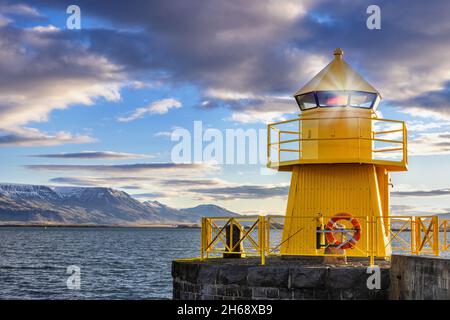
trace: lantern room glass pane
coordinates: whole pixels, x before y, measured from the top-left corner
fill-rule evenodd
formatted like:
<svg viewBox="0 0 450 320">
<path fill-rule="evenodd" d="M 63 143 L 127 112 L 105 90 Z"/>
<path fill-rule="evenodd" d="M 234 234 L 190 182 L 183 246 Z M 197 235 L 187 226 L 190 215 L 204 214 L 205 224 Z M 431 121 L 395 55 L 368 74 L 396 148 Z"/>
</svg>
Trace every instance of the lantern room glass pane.
<svg viewBox="0 0 450 320">
<path fill-rule="evenodd" d="M 317 104 L 314 93 L 307 93 L 307 94 L 296 96 L 296 99 L 298 104 L 301 109 L 302 110 L 306 110 L 311 109 L 317 107 Z"/>
<path fill-rule="evenodd" d="M 377 96 L 375 93 L 361 92 L 351 92 L 350 99 L 350 106 L 355 107 L 363 108 L 367 108 L 368 109 L 372 107 L 375 100 Z"/>
<path fill-rule="evenodd" d="M 345 91 L 318 91 L 317 94 L 319 105 L 319 106 L 324 107 L 334 107 L 347 106 L 349 103 L 349 93 Z"/>
</svg>

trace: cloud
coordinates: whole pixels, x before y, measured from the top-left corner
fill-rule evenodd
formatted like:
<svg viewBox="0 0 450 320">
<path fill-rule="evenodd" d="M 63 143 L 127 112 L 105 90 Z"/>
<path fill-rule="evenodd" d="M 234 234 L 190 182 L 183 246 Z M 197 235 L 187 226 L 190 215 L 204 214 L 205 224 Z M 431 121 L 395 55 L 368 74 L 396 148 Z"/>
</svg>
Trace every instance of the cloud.
<svg viewBox="0 0 450 320">
<path fill-rule="evenodd" d="M 58 178 L 53 178 L 49 180 L 50 182 L 58 184 L 66 184 L 72 186 L 101 186 L 102 184 L 103 183 L 96 178 L 82 177 L 83 178 L 77 177 L 56 177 Z"/>
<path fill-rule="evenodd" d="M 205 100 L 201 103 L 200 107 L 203 109 L 209 109 L 225 107 L 231 110 L 232 112 L 231 116 L 225 120 L 238 122 L 246 124 L 253 123 L 266 123 L 286 120 L 285 115 L 289 115 L 294 116 L 298 115 L 299 110 L 293 98 L 286 96 L 265 96 L 263 95 L 258 97 L 254 96 L 233 96 L 233 93 L 213 93 L 209 92 L 209 95 L 204 97 Z"/>
<path fill-rule="evenodd" d="M 289 97 L 272 97 L 266 96 L 256 100 L 252 103 L 233 108 L 233 112 L 228 120 L 234 121 L 247 124 L 250 123 L 267 123 L 286 120 L 285 114 L 290 114 L 293 118 L 298 114 L 299 110 L 294 100 Z"/>
<path fill-rule="evenodd" d="M 421 133 L 409 139 L 409 145 L 408 149 L 410 154 L 411 155 L 415 156 L 422 155 L 450 154 L 450 132 L 444 131 L 446 132 L 431 132 Z"/>
<path fill-rule="evenodd" d="M 171 98 L 160 100 L 152 103 L 145 107 L 136 109 L 134 111 L 132 114 L 126 117 L 119 117 L 118 120 L 120 122 L 129 122 L 138 119 L 143 118 L 147 114 L 163 114 L 167 113 L 170 109 L 175 108 L 181 108 L 182 104 L 178 100 Z"/>
<path fill-rule="evenodd" d="M 144 184 L 148 184 L 150 186 L 157 184 L 161 186 L 172 187 L 170 186 L 179 187 L 186 187 L 201 186 L 205 187 L 221 185 L 223 182 L 218 179 L 186 179 L 158 177 L 156 176 L 149 179 L 149 177 L 137 176 L 85 176 L 83 177 L 59 177 L 50 179 L 50 182 L 61 184 L 80 185 L 107 185 L 116 186 L 126 184 L 134 184 L 133 187 L 137 187 L 137 183 Z M 145 189 L 145 186 L 141 187 Z"/>
<path fill-rule="evenodd" d="M 173 177 L 166 169 L 163 177 L 161 174 L 145 176 L 146 173 L 150 173 L 151 169 L 144 172 L 135 172 L 134 169 L 126 170 L 124 175 L 119 175 L 123 172 L 117 172 L 117 169 L 109 170 L 107 176 L 76 176 L 51 178 L 50 182 L 60 185 L 79 186 L 97 186 L 126 189 L 131 190 L 141 190 L 146 192 L 139 194 L 144 198 L 150 198 L 149 194 L 160 193 L 167 197 L 168 196 L 176 197 L 185 196 L 205 200 L 264 199 L 279 197 L 287 197 L 289 185 L 276 185 L 252 184 L 238 185 L 220 179 L 198 178 L 206 173 L 210 173 L 210 170 L 202 170 L 196 169 L 192 174 L 193 178 L 180 178 L 181 173 L 179 171 L 187 169 L 179 169 Z M 140 176 L 126 174 L 132 174 L 139 173 Z"/>
<path fill-rule="evenodd" d="M 217 169 L 213 164 L 187 164 L 165 163 L 140 163 L 138 164 L 129 164 L 107 165 L 74 165 L 70 164 L 64 165 L 51 164 L 39 165 L 25 165 L 25 168 L 33 170 L 63 172 L 76 172 L 82 173 L 86 172 L 108 174 L 124 174 L 126 175 L 140 173 L 138 174 L 162 173 L 166 174 L 175 173 L 181 175 L 191 173 L 198 173 L 204 170 L 213 171 Z"/>
<path fill-rule="evenodd" d="M 207 188 L 227 185 L 227 183 L 218 179 L 201 179 L 197 177 L 203 175 L 207 172 L 197 169 L 189 173 L 195 178 L 179 178 L 186 175 L 180 172 L 187 169 L 182 169 L 176 170 L 172 175 L 170 171 L 164 171 L 164 174 L 157 173 L 151 175 L 149 171 L 145 172 L 135 172 L 128 170 L 124 173 L 112 171 L 106 175 L 102 175 L 102 172 L 93 172 L 98 175 L 90 176 L 74 176 L 56 177 L 49 180 L 51 184 L 66 186 L 99 187 L 105 187 L 135 191 L 138 190 L 142 193 L 133 194 L 133 197 L 151 199 L 149 198 L 176 197 L 180 197 L 181 195 L 198 197 L 199 193 L 191 193 L 188 189 L 193 187 L 202 188 Z M 131 175 L 137 173 L 140 175 Z"/>
<path fill-rule="evenodd" d="M 207 187 L 220 185 L 223 181 L 216 179 L 165 179 L 159 182 L 162 185 L 180 187 L 185 187 L 200 186 Z"/>
<path fill-rule="evenodd" d="M 276 186 L 254 185 L 244 185 L 242 186 L 231 186 L 214 188 L 193 188 L 188 190 L 188 191 L 211 197 L 216 200 L 248 199 L 264 199 L 276 197 L 287 197 L 289 186 Z"/>
<path fill-rule="evenodd" d="M 92 187 L 104 187 L 137 191 L 135 190 L 148 191 L 142 193 L 132 194 L 133 197 L 138 198 L 163 198 L 171 195 L 174 196 L 173 190 L 168 189 L 161 191 L 161 188 L 157 188 L 154 192 L 156 180 L 155 178 L 131 176 L 111 176 L 103 177 L 99 176 L 93 177 L 86 176 L 84 177 L 58 177 L 50 179 L 49 182 L 56 185 L 63 186 Z"/>
<path fill-rule="evenodd" d="M 394 215 L 399 214 L 405 214 L 409 213 L 413 211 L 417 211 L 419 208 L 415 206 L 407 205 L 391 205 L 390 207 L 392 212 Z"/>
<path fill-rule="evenodd" d="M 391 205 L 391 209 L 392 215 L 399 216 L 430 216 L 438 214 L 449 214 L 450 210 L 449 208 L 424 205 L 424 206 L 401 205 Z"/>
<path fill-rule="evenodd" d="M 249 92 L 255 95 L 277 93 L 290 93 L 296 90 L 299 82 L 304 81 L 326 63 L 323 53 L 310 52 L 293 46 L 292 40 L 306 35 L 301 26 L 308 9 L 315 1 L 297 1 L 293 0 L 273 1 L 266 0 L 255 2 L 236 0 L 207 4 L 197 0 L 187 0 L 179 7 L 161 1 L 151 2 L 131 1 L 126 10 L 114 4 L 105 5 L 89 1 L 81 1 L 77 4 L 88 12 L 116 27 L 116 29 L 97 29 L 85 30 L 84 35 L 88 37 L 93 51 L 124 67 L 127 72 L 146 73 L 149 77 L 164 78 L 165 82 L 176 85 L 183 84 L 195 85 L 205 92 L 205 96 L 214 96 L 221 92 L 228 92 L 235 97 L 242 97 Z M 59 1 L 32 2 L 55 8 L 61 6 Z M 161 18 L 160 12 L 164 12 L 164 19 Z"/>
<path fill-rule="evenodd" d="M 19 146 L 26 147 L 47 146 L 51 146 L 70 143 L 75 144 L 82 144 L 95 142 L 96 139 L 88 135 L 74 134 L 62 131 L 52 134 L 43 132 L 33 128 L 14 128 L 16 129 L 4 130 L 0 130 L 0 146 Z"/>
<path fill-rule="evenodd" d="M 151 192 L 149 193 L 144 193 L 132 194 L 130 195 L 134 198 L 141 199 L 149 199 L 162 198 L 166 198 L 170 196 L 170 195 L 164 193 L 158 192 Z"/>
<path fill-rule="evenodd" d="M 92 52 L 86 42 L 52 26 L 45 27 L 41 26 L 20 29 L 8 24 L 0 27 L 0 143 L 4 145 L 16 145 L 20 146 L 37 145 L 53 145 L 69 143 L 88 143 L 96 140 L 91 137 L 84 135 L 62 131 L 54 133 L 48 133 L 26 126 L 31 123 L 48 121 L 52 111 L 66 109 L 74 105 L 93 105 L 100 99 L 117 102 L 120 98 L 120 89 L 126 79 L 119 66 L 112 63 L 106 57 Z M 33 16 L 38 16 L 39 12 L 25 4 L 9 6 L 6 11 L 12 15 Z"/>
<path fill-rule="evenodd" d="M 0 128 L 19 128 L 32 122 L 47 121 L 54 109 L 64 109 L 76 104 L 92 105 L 99 100 L 117 101 L 125 78 L 128 85 L 138 78 L 135 88 L 142 88 L 144 83 L 160 82 L 173 88 L 183 85 L 193 86 L 201 96 L 199 108 L 225 107 L 231 111 L 228 120 L 249 123 L 281 120 L 299 111 L 291 94 L 328 63 L 333 49 L 338 46 L 344 47 L 346 60 L 378 89 L 390 106 L 398 107 L 410 115 L 441 118 L 449 113 L 448 92 L 450 76 L 450 60 L 441 58 L 450 50 L 450 24 L 447 15 L 450 3 L 431 0 L 425 4 L 417 1 L 382 2 L 382 30 L 370 31 L 365 26 L 366 9 L 370 1 L 361 1 L 342 5 L 342 1 L 256 1 L 234 0 L 206 3 L 202 1 L 187 0 L 176 6 L 164 1 L 145 2 L 130 0 L 125 11 L 122 4 L 79 0 L 78 4 L 98 21 L 106 21 L 107 28 L 87 29 L 75 33 L 42 26 L 28 30 L 17 30 L 6 19 L 0 33 Z M 409 150 L 414 155 L 445 153 L 450 149 L 447 128 L 423 122 L 413 124 Z M 49 166 L 31 169 L 67 172 L 74 175 L 87 172 L 97 180 L 115 175 L 131 178 L 146 174 L 154 178 L 163 176 L 166 171 L 145 167 L 77 166 L 59 167 Z M 214 196 L 212 187 L 218 197 L 232 199 L 231 192 L 243 198 L 271 194 L 268 190 L 254 190 L 224 183 L 218 185 L 187 181 L 172 182 L 173 188 L 199 195 Z M 120 118 L 130 121 L 153 113 L 169 111 L 163 108 L 152 110 L 150 105 Z M 62 2 L 55 0 L 42 1 L 34 0 L 25 3 L 59 9 Z M 182 169 L 166 168 L 168 172 L 196 175 L 196 168 Z M 136 187 L 129 178 L 114 183 Z M 148 188 L 145 181 L 135 180 L 136 186 Z M 155 187 L 165 184 L 162 178 Z"/>
<path fill-rule="evenodd" d="M 418 120 L 409 120 L 411 121 L 407 121 L 407 128 L 409 132 L 421 132 L 428 131 L 434 129 L 440 129 L 444 127 L 446 127 L 450 128 L 450 122 L 446 121 L 442 122 L 434 122 L 430 121 L 426 122 Z"/>
<path fill-rule="evenodd" d="M 172 132 L 168 131 L 161 131 L 156 133 L 152 136 L 157 137 L 170 137 L 172 136 Z"/>
<path fill-rule="evenodd" d="M 31 28 L 31 30 L 44 33 L 47 32 L 57 32 L 61 31 L 60 29 L 52 25 L 47 25 L 49 26 L 38 26 Z"/>
<path fill-rule="evenodd" d="M 262 123 L 269 123 L 286 120 L 283 113 L 277 112 L 268 112 L 262 113 L 258 110 L 248 110 L 250 111 L 234 112 L 232 114 L 227 120 L 241 123 L 245 124 Z"/>
<path fill-rule="evenodd" d="M 3 14 L 8 15 L 18 16 L 33 17 L 42 17 L 42 15 L 34 8 L 30 6 L 23 4 L 18 4 L 0 3 L 0 8 Z"/>
<path fill-rule="evenodd" d="M 173 131 L 162 131 L 158 132 L 153 135 L 155 137 L 160 137 L 169 138 L 171 137 L 173 132 L 178 129 L 183 129 L 182 127 L 176 126 L 172 126 L 171 129 Z"/>
<path fill-rule="evenodd" d="M 367 29 L 365 24 L 366 8 L 372 3 L 368 0 L 345 5 L 338 1 L 298 1 L 290 0 L 249 2 L 244 0 L 233 0 L 205 4 L 198 0 L 187 0 L 179 7 L 163 1 L 142 2 L 137 0 L 130 0 L 126 10 L 119 4 L 109 3 L 107 7 L 101 2 L 79 0 L 78 4 L 86 11 L 117 29 L 86 29 L 83 35 L 89 38 L 91 52 L 105 57 L 128 72 L 144 74 L 151 78 L 163 78 L 166 84 L 187 84 L 197 86 L 205 99 L 213 97 L 228 103 L 230 99 L 243 100 L 245 108 L 235 112 L 231 119 L 248 123 L 253 117 L 265 121 L 261 115 L 269 111 L 264 108 L 258 108 L 258 103 L 246 104 L 247 96 L 262 97 L 290 95 L 330 61 L 333 48 L 341 45 L 345 51 L 345 58 L 378 88 L 386 99 L 403 110 L 417 108 L 445 115 L 449 114 L 448 84 L 450 80 L 450 61 L 442 58 L 442 53 L 450 52 L 450 26 L 446 14 L 450 8 L 450 2 L 431 0 L 425 4 L 419 1 L 400 0 L 393 3 L 381 3 L 383 17 L 381 30 L 373 31 Z M 24 1 L 34 6 L 40 4 L 60 9 L 60 0 L 40 1 Z M 293 102 L 288 112 L 298 112 Z M 232 104 L 225 103 L 222 105 L 233 108 Z M 273 114 L 275 118 L 281 115 Z"/>
<path fill-rule="evenodd" d="M 48 182 L 55 183 L 60 185 L 81 186 L 103 186 L 108 187 L 125 188 L 122 186 L 126 183 L 129 190 L 131 186 L 134 189 L 144 189 L 147 187 L 151 187 L 154 183 L 154 179 L 148 177 L 142 176 L 110 176 L 82 176 L 59 177 L 51 178 Z"/>
<path fill-rule="evenodd" d="M 439 196 L 450 195 L 450 189 L 435 189 L 437 190 L 432 190 L 426 191 L 422 190 L 410 191 L 397 191 L 391 192 L 391 196 L 396 197 L 422 197 Z"/>
<path fill-rule="evenodd" d="M 332 49 L 337 46 L 343 47 L 349 62 L 375 85 L 386 99 L 405 110 L 414 107 L 449 115 L 448 83 L 450 79 L 450 61 L 442 58 L 442 52 L 450 52 L 450 24 L 445 14 L 450 8 L 450 3 L 432 0 L 426 4 L 416 1 L 401 0 L 387 4 L 381 4 L 383 14 L 382 29 L 376 32 L 368 30 L 365 25 L 366 7 L 371 4 L 369 0 L 343 6 L 338 1 L 298 1 L 290 0 L 249 2 L 244 0 L 232 0 L 224 2 L 207 4 L 197 0 L 185 0 L 182 6 L 175 6 L 165 2 L 152 2 L 130 1 L 126 11 L 119 4 L 107 4 L 85 0 L 81 0 L 77 3 L 87 11 L 117 28 L 86 30 L 84 35 L 89 37 L 91 51 L 122 67 L 128 72 L 145 73 L 151 78 L 164 78 L 165 83 L 177 85 L 186 83 L 196 85 L 206 100 L 222 100 L 224 106 L 234 109 L 229 100 L 242 100 L 243 108 L 234 112 L 230 119 L 248 123 L 255 119 L 266 121 L 263 115 L 272 111 L 271 118 L 280 118 L 283 112 L 298 112 L 294 101 L 282 110 L 273 110 L 273 104 L 265 103 L 266 97 L 285 95 L 289 96 L 330 61 Z M 28 1 L 32 5 L 42 4 L 53 8 L 60 7 L 60 1 Z M 131 121 L 147 113 L 148 107 L 136 109 L 136 113 L 122 119 Z M 250 97 L 258 99 L 253 103 L 246 103 Z M 427 14 L 423 14 L 425 5 Z"/>
<path fill-rule="evenodd" d="M 65 109 L 74 104 L 93 105 L 96 98 L 102 98 L 112 101 L 119 101 L 120 76 L 119 67 L 111 63 L 104 57 L 94 54 L 83 44 L 70 41 L 63 32 L 41 32 L 28 29 L 0 28 L 0 129 L 15 128 L 30 122 L 40 122 L 47 121 L 49 113 L 56 109 Z M 26 46 L 30 50 L 22 50 Z"/>
<path fill-rule="evenodd" d="M 450 121 L 450 81 L 444 81 L 438 88 L 429 91 L 425 91 L 413 96 L 412 97 L 401 102 L 401 104 L 406 106 L 406 108 L 403 112 L 412 114 L 417 117 L 428 118 L 432 118 L 442 120 L 443 118 Z M 450 72 L 448 76 L 450 77 Z"/>
<path fill-rule="evenodd" d="M 147 158 L 151 157 L 150 155 L 138 154 L 127 153 L 110 151 L 83 151 L 75 153 L 65 153 L 49 154 L 45 154 L 29 155 L 29 157 L 46 158 L 72 159 L 130 159 L 143 158 Z"/>
</svg>

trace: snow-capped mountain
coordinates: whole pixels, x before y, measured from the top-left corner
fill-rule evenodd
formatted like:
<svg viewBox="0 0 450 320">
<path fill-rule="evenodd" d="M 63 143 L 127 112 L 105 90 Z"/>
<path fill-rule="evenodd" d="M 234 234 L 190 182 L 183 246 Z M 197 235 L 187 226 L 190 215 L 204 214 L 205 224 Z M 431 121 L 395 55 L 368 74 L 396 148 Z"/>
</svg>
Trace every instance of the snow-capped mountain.
<svg viewBox="0 0 450 320">
<path fill-rule="evenodd" d="M 182 212 L 191 217 L 194 218 L 194 217 L 199 220 L 203 217 L 205 216 L 212 217 L 222 217 L 237 216 L 239 215 L 235 213 L 216 205 L 210 204 L 206 204 L 204 205 L 199 205 L 195 207 L 191 208 L 181 209 Z"/>
<path fill-rule="evenodd" d="M 95 187 L 57 187 L 36 185 L 0 184 L 0 224 L 65 224 L 69 225 L 80 224 L 115 225 L 141 225 L 164 224 L 198 224 L 202 215 L 215 216 L 233 216 L 237 214 L 217 206 L 211 205 L 203 205 L 195 208 L 179 209 L 172 208 L 157 201 L 140 202 L 125 192 L 109 188 Z"/>
<path fill-rule="evenodd" d="M 51 189 L 50 187 L 38 185 L 32 185 L 10 184 L 0 184 L 0 194 L 4 195 L 13 199 L 33 198 L 36 199 L 38 198 L 44 200 L 57 200 L 61 198 L 60 194 Z"/>
</svg>

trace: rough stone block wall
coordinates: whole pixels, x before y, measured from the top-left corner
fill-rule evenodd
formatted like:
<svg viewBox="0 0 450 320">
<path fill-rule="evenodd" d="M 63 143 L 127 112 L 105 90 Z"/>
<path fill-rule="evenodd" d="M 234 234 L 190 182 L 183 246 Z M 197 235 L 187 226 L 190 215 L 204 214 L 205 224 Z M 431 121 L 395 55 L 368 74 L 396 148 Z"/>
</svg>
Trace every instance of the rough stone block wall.
<svg viewBox="0 0 450 320">
<path fill-rule="evenodd" d="M 437 300 L 441 299 L 450 300 L 450 276 L 449 272 L 450 266 L 450 258 L 446 258 L 402 255 L 392 255 L 391 284 L 390 299 Z"/>
<path fill-rule="evenodd" d="M 212 299 L 216 300 L 229 299 L 235 300 L 246 299 L 264 300 L 269 299 L 336 299 L 340 300 L 355 299 L 387 299 L 390 278 L 389 273 L 389 266 L 385 265 L 381 270 L 381 280 L 382 288 L 378 290 L 371 290 L 366 287 L 367 279 L 370 275 L 366 271 L 368 266 L 360 265 L 338 266 L 312 265 L 280 260 L 269 260 L 265 266 L 259 265 L 259 260 L 243 259 L 234 260 L 219 259 L 203 261 L 174 261 L 172 266 L 173 286 L 173 299 L 189 300 Z"/>
</svg>

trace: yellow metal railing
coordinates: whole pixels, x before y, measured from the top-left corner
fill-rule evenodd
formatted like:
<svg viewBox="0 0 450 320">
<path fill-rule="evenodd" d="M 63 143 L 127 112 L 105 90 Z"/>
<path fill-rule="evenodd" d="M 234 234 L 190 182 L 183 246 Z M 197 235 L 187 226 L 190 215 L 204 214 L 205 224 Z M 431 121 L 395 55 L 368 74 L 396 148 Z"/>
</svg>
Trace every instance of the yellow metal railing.
<svg viewBox="0 0 450 320">
<path fill-rule="evenodd" d="M 449 242 L 450 240 L 447 233 L 449 232 L 450 226 L 450 220 L 444 220 L 440 222 L 439 227 L 439 234 L 443 236 L 440 237 L 440 247 L 442 251 L 450 251 L 450 244 Z"/>
<path fill-rule="evenodd" d="M 289 218 L 271 215 L 272 216 L 224 217 L 208 217 L 202 218 L 201 227 L 201 259 L 220 258 L 227 256 L 239 255 L 239 257 L 260 257 L 261 264 L 265 264 L 266 256 L 274 256 L 283 255 L 283 246 L 295 237 L 301 237 L 302 232 L 309 227 L 312 220 L 317 221 L 317 217 L 309 217 Z M 449 239 L 448 235 L 450 220 L 439 221 L 438 216 L 390 216 L 389 218 L 357 217 L 363 230 L 361 240 L 356 243 L 352 249 L 345 250 L 341 253 L 329 252 L 325 250 L 330 246 L 325 239 L 324 233 L 329 231 L 322 229 L 317 229 L 317 247 L 306 252 L 302 251 L 297 255 L 323 256 L 368 257 L 373 266 L 379 247 L 377 232 L 384 232 L 386 252 L 394 252 L 419 255 L 424 254 L 438 255 L 442 252 L 450 250 Z M 290 230 L 289 235 L 284 234 L 285 219 L 304 219 L 303 223 L 299 223 L 297 230 Z M 322 217 L 322 223 L 327 221 L 329 217 Z M 296 255 L 291 249 L 288 255 Z M 381 224 L 388 227 L 383 229 L 379 228 Z M 348 229 L 339 232 L 348 233 Z"/>
<path fill-rule="evenodd" d="M 448 230 L 447 225 L 447 220 L 439 221 L 438 216 L 409 216 L 407 217 L 401 216 L 390 217 L 389 236 L 390 240 L 388 244 L 392 244 L 393 251 L 408 252 L 412 254 L 427 254 L 438 255 L 442 251 L 446 251 L 450 248 L 447 243 L 447 234 Z"/>
<path fill-rule="evenodd" d="M 407 130 L 404 121 L 375 118 L 353 117 L 332 117 L 328 118 L 300 118 L 273 123 L 268 125 L 267 151 L 269 168 L 295 164 L 320 163 L 371 163 L 390 166 L 406 167 L 408 162 L 407 155 Z M 357 145 L 351 146 L 356 150 L 358 155 L 345 158 L 345 153 L 329 157 L 318 156 L 314 158 L 304 156 L 306 149 L 312 149 L 311 142 L 333 142 L 337 144 L 345 141 L 358 141 Z M 347 121 L 341 128 L 341 133 L 337 132 L 330 122 L 340 120 Z M 318 127 L 326 128 L 328 133 L 318 133 Z M 372 155 L 368 157 L 361 157 L 361 153 L 368 152 Z M 346 123 L 351 128 L 350 133 L 346 134 Z M 368 122 L 370 130 L 369 134 L 364 133 L 367 129 Z M 372 147 L 367 150 L 367 143 L 371 143 Z M 383 147 L 376 147 L 377 143 Z M 303 148 L 307 142 L 307 147 Z"/>
<path fill-rule="evenodd" d="M 254 256 L 260 256 L 264 265 L 265 251 L 264 244 L 266 243 L 265 236 L 265 219 L 262 217 L 250 217 L 228 218 L 214 217 L 216 218 L 202 218 L 201 227 L 201 259 L 224 255 Z"/>
</svg>

